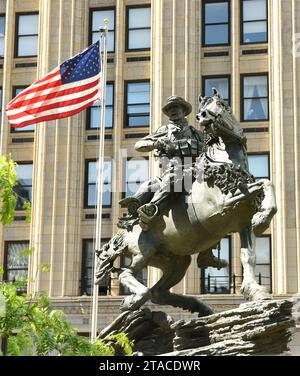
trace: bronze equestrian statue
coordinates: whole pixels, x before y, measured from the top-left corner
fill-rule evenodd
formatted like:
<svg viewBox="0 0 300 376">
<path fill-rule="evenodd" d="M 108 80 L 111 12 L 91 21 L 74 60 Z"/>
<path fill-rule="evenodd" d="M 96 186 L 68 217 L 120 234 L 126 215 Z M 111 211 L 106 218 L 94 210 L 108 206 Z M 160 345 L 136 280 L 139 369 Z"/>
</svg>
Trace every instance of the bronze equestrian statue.
<svg viewBox="0 0 300 376">
<path fill-rule="evenodd" d="M 220 263 L 213 261 L 211 250 L 226 236 L 231 233 L 239 232 L 241 240 L 241 258 L 244 274 L 241 290 L 247 300 L 270 299 L 269 293 L 255 281 L 255 237 L 261 235 L 269 225 L 277 209 L 273 185 L 268 179 L 256 180 L 249 172 L 246 147 L 246 138 L 230 108 L 215 89 L 212 97 L 199 97 L 199 112 L 196 119 L 203 128 L 203 136 L 199 131 L 193 134 L 194 128 L 190 127 L 190 134 L 183 136 L 182 131 L 188 127 L 186 123 L 172 134 L 171 141 L 169 135 L 169 125 L 164 129 L 165 135 L 157 138 L 163 142 L 153 141 L 153 135 L 149 136 L 148 150 L 161 150 L 161 154 L 169 152 L 167 146 L 176 154 L 177 164 L 171 160 L 161 178 L 145 183 L 151 191 L 143 189 L 141 195 L 133 199 L 134 204 L 130 209 L 130 200 L 122 204 L 128 205 L 129 217 L 120 223 L 120 229 L 98 254 L 98 262 L 96 266 L 97 282 L 112 272 L 119 272 L 119 281 L 133 293 L 122 302 L 122 310 L 132 310 L 140 308 L 148 299 L 157 304 L 170 305 L 196 312 L 201 316 L 212 314 L 212 310 L 200 300 L 192 296 L 170 293 L 170 289 L 182 280 L 191 261 L 191 254 L 198 254 L 198 267 L 205 267 L 209 265 L 220 267 Z M 136 279 L 136 274 L 147 266 L 159 268 L 163 273 L 161 279 L 151 288 L 146 287 Z M 132 258 L 131 265 L 125 268 L 117 269 L 113 266 L 115 259 L 122 255 Z M 188 153 L 188 166 L 186 166 L 180 147 L 182 139 Z M 184 103 L 182 111 L 174 109 L 178 118 L 189 111 Z M 178 181 L 184 189 L 180 192 L 174 192 L 174 181 Z M 147 137 L 136 144 L 138 150 L 144 146 Z M 198 142 L 196 156 L 192 151 L 195 138 Z M 182 178 L 177 178 L 180 174 L 175 170 L 179 165 L 183 167 L 181 171 Z M 185 102 L 182 98 L 178 100 L 173 97 L 168 102 Z M 164 190 L 166 180 L 170 186 L 170 193 Z M 165 109 L 172 122 L 170 106 Z M 156 201 L 156 196 L 165 198 L 161 201 Z M 146 209 L 156 206 L 154 211 Z M 186 178 L 191 184 L 185 184 Z"/>
</svg>

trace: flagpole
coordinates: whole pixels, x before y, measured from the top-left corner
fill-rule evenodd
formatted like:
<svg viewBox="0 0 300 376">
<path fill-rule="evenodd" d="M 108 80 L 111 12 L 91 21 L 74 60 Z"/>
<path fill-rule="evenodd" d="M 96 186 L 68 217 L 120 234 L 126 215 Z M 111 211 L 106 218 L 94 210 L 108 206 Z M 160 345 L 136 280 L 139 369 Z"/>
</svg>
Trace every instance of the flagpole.
<svg viewBox="0 0 300 376">
<path fill-rule="evenodd" d="M 102 197 L 103 179 L 104 157 L 105 124 L 106 89 L 107 59 L 107 38 L 108 30 L 107 25 L 110 20 L 104 19 L 105 26 L 100 28 L 100 43 L 99 50 L 101 65 L 101 71 L 100 90 L 101 96 L 100 119 L 99 132 L 100 130 L 99 141 L 97 179 L 97 201 L 96 224 L 95 246 L 94 263 L 93 293 L 92 318 L 91 340 L 93 343 L 97 339 L 98 319 L 98 295 L 99 287 L 95 284 L 96 278 L 96 268 L 97 258 L 96 253 L 100 251 L 101 247 L 101 238 L 102 216 Z"/>
</svg>

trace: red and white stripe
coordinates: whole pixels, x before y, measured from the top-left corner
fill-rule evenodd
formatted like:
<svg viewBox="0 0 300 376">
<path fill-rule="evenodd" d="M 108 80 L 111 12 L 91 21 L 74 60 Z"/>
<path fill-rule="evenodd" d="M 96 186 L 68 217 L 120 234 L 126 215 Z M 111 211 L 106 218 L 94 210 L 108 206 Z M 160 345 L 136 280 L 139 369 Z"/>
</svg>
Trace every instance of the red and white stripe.
<svg viewBox="0 0 300 376">
<path fill-rule="evenodd" d="M 13 100 L 9 102 L 6 109 L 8 119 L 12 127 L 19 128 L 40 122 L 54 120 L 72 116 L 90 106 L 100 98 L 99 81 L 100 83 L 100 73 L 90 78 L 66 84 L 63 84 L 61 79 L 60 68 L 58 67 L 46 76 L 34 83 L 16 96 Z"/>
</svg>

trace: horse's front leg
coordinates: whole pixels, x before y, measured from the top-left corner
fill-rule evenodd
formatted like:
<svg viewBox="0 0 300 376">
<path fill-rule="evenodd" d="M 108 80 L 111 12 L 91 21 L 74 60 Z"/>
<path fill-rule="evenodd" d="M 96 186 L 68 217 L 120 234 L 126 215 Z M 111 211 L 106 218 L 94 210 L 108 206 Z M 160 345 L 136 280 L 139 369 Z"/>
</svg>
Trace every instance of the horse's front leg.
<svg viewBox="0 0 300 376">
<path fill-rule="evenodd" d="M 241 291 L 244 296 L 246 300 L 254 300 L 271 299 L 271 295 L 267 291 L 265 287 L 261 286 L 257 283 L 255 279 L 256 251 L 256 238 L 252 229 L 250 225 L 244 229 L 244 230 L 240 232 L 241 246 L 241 260 L 243 267 L 244 274 L 243 277 L 243 281 Z"/>
<path fill-rule="evenodd" d="M 256 236 L 259 236 L 268 228 L 273 217 L 276 214 L 277 210 L 276 200 L 274 187 L 272 183 L 267 179 L 261 179 L 257 182 L 263 183 L 263 187 L 264 197 L 259 211 L 253 216 L 252 221 L 252 227 L 254 232 Z"/>
</svg>

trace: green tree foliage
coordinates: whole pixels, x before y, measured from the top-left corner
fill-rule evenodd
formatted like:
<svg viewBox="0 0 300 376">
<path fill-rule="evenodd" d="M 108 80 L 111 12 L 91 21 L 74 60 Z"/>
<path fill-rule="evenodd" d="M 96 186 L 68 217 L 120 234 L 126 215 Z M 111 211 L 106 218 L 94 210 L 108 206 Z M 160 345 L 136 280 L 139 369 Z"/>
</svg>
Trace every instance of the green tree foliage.
<svg viewBox="0 0 300 376">
<path fill-rule="evenodd" d="M 17 200 L 17 195 L 14 191 L 14 188 L 17 184 L 17 175 L 15 169 L 16 164 L 11 159 L 4 156 L 0 156 L 0 220 L 2 224 L 9 224 L 13 222 L 15 209 Z"/>
<path fill-rule="evenodd" d="M 68 320 L 63 312 L 52 308 L 50 300 L 46 293 L 40 292 L 38 296 L 30 296 L 26 294 L 20 294 L 20 290 L 27 284 L 28 280 L 23 280 L 12 283 L 0 282 L 0 339 L 7 341 L 7 355 L 15 356 L 24 355 L 38 355 L 42 356 L 51 355 L 72 356 L 76 355 L 87 356 L 110 356 L 115 354 L 115 349 L 122 349 L 124 354 L 130 355 L 132 351 L 132 344 L 123 333 L 110 337 L 106 343 L 100 340 L 91 343 L 89 339 L 78 335 L 77 331 Z M 15 169 L 16 163 L 9 158 L 0 156 L 0 221 L 3 225 L 13 223 L 15 209 L 18 197 L 14 190 L 18 181 Z M 31 207 L 29 201 L 24 201 L 23 205 L 28 222 L 30 218 Z M 38 272 L 49 272 L 51 266 L 47 264 L 41 264 Z M 32 254 L 33 249 L 26 249 L 18 257 L 27 257 Z M 3 273 L 3 268 L 0 264 L 0 278 Z"/>
<path fill-rule="evenodd" d="M 46 293 L 41 292 L 37 298 L 31 299 L 25 294 L 19 294 L 18 291 L 21 282 L 10 284 L 4 282 L 0 282 L 0 304 L 5 302 L 5 306 L 0 309 L 0 337 L 7 340 L 7 355 L 13 356 L 28 355 L 46 356 L 49 355 L 72 356 L 110 356 L 115 354 L 114 343 L 118 346 L 122 348 L 124 353 L 128 355 L 132 354 L 132 344 L 123 333 L 115 335 L 109 338 L 109 345 L 100 340 L 91 343 L 89 339 L 78 335 L 77 331 L 70 323 L 65 315 L 62 311 L 52 309 L 50 300 Z"/>
</svg>

